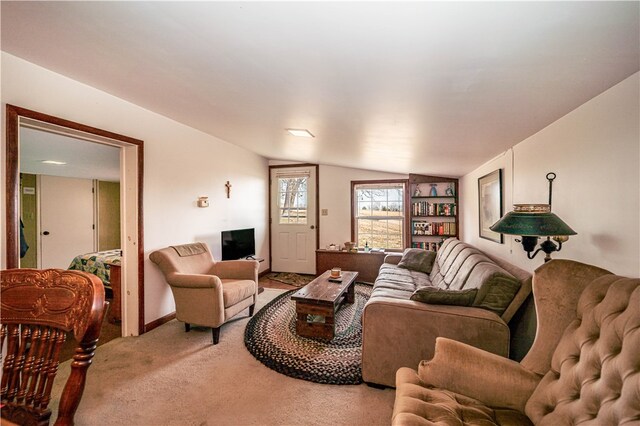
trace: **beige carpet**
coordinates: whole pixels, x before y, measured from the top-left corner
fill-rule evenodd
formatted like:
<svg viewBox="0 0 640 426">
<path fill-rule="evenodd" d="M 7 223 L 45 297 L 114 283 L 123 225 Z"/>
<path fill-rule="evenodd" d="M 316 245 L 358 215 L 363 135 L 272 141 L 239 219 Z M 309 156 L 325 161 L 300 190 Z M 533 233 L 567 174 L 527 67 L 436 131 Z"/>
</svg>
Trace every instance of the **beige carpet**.
<svg viewBox="0 0 640 426">
<path fill-rule="evenodd" d="M 284 376 L 264 366 L 249 353 L 243 344 L 243 333 L 248 320 L 247 314 L 241 314 L 239 319 L 222 327 L 219 345 L 211 346 L 211 330 L 203 328 L 192 328 L 191 333 L 185 333 L 183 324 L 174 320 L 140 337 L 117 339 L 99 347 L 89 372 L 87 385 L 75 419 L 77 425 L 337 425 L 389 425 L 395 393 L 393 389 L 377 390 L 364 385 L 323 385 Z M 69 361 L 61 364 L 54 387 L 51 408 L 57 410 L 58 396 L 70 370 Z M 258 298 L 258 309 L 282 291 L 281 290 L 266 289 Z"/>
</svg>

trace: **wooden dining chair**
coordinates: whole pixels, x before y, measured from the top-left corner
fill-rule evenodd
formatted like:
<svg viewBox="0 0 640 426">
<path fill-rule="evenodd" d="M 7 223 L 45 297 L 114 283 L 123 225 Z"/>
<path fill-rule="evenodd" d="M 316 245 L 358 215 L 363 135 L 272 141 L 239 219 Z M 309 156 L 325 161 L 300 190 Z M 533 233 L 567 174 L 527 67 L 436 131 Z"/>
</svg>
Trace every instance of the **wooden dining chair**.
<svg viewBox="0 0 640 426">
<path fill-rule="evenodd" d="M 48 425 L 51 414 L 50 404 L 52 385 L 58 370 L 60 350 L 69 332 L 78 343 L 71 365 L 71 372 L 62 392 L 55 425 L 72 425 L 74 415 L 81 399 L 86 379 L 86 374 L 94 355 L 106 307 L 103 284 L 98 277 L 83 272 L 52 269 L 43 270 L 29 269 L 8 269 L 0 272 L 0 302 L 2 362 L 1 399 L 1 415 L 3 419 L 22 425 Z"/>
</svg>

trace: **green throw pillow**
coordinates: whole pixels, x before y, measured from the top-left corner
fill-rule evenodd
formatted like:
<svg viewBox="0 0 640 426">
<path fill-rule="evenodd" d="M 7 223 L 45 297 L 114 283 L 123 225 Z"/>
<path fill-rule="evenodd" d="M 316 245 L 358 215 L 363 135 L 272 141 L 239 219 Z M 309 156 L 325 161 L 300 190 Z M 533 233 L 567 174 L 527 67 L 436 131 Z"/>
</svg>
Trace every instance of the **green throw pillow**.
<svg viewBox="0 0 640 426">
<path fill-rule="evenodd" d="M 403 254 L 402 258 L 398 264 L 399 267 L 429 274 L 431 273 L 436 256 L 436 252 L 421 249 L 417 249 L 406 249 Z"/>
<path fill-rule="evenodd" d="M 453 290 L 442 289 L 435 287 L 421 287 L 414 291 L 410 299 L 416 301 L 432 304 L 444 305 L 471 306 L 473 303 L 477 293 L 477 289 Z"/>
<path fill-rule="evenodd" d="M 501 316 L 513 300 L 521 285 L 520 280 L 502 275 L 494 275 L 482 286 L 488 286 L 487 292 L 483 299 L 476 304 L 474 306 L 492 311 L 498 315 Z"/>
</svg>

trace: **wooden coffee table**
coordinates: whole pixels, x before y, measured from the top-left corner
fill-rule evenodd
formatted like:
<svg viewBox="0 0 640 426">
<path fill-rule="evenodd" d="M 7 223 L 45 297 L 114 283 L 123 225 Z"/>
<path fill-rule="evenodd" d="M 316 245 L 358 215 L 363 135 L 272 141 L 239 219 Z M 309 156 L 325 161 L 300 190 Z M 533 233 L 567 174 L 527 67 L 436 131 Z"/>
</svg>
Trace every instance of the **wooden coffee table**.
<svg viewBox="0 0 640 426">
<path fill-rule="evenodd" d="M 355 282 L 358 272 L 342 271 L 341 282 L 335 282 L 329 281 L 330 271 L 326 271 L 307 285 L 292 295 L 291 299 L 296 301 L 296 312 L 297 316 L 296 327 L 296 332 L 303 337 L 332 340 L 335 335 L 335 313 L 342 303 L 354 303 Z"/>
</svg>

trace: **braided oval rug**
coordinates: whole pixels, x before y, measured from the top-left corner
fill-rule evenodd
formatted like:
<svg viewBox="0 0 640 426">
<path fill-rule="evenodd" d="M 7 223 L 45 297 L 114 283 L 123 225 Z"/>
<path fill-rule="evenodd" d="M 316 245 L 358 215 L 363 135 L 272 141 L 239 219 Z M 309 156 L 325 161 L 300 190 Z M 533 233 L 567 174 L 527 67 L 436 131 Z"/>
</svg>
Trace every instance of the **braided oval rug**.
<svg viewBox="0 0 640 426">
<path fill-rule="evenodd" d="M 319 383 L 342 385 L 362 384 L 361 365 L 362 334 L 361 319 L 364 306 L 371 294 L 372 286 L 360 283 L 355 283 L 355 302 L 351 304 L 342 304 L 336 314 L 336 335 L 332 341 L 324 341 L 301 337 L 296 334 L 295 325 L 296 316 L 295 302 L 290 299 L 295 290 L 290 291 L 276 297 L 251 318 L 245 330 L 245 344 L 250 353 L 266 366 L 282 374 L 292 377 Z"/>
</svg>

